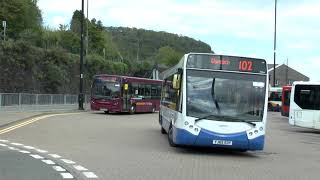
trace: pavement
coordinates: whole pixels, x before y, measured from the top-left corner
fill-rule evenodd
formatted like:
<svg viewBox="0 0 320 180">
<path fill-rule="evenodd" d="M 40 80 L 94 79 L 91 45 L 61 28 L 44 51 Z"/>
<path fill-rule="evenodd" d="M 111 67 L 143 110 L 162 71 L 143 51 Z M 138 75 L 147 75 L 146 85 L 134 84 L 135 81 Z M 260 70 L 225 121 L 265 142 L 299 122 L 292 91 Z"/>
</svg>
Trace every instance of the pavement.
<svg viewBox="0 0 320 180">
<path fill-rule="evenodd" d="M 20 120 L 28 118 L 33 116 L 37 116 L 42 114 L 55 113 L 59 113 L 63 112 L 74 111 L 78 109 L 78 105 L 76 104 L 70 104 L 68 105 L 42 105 L 34 106 L 30 105 L 18 106 L 0 106 L 0 127 L 2 127 L 10 123 L 12 123 L 18 120 Z M 87 104 L 83 104 L 86 109 L 90 108 L 91 107 Z"/>
<path fill-rule="evenodd" d="M 1 143 L 26 150 L 30 147 L 34 148 L 31 153 L 41 156 L 45 159 L 53 161 L 55 165 L 43 163 L 50 168 L 41 168 L 35 163 L 30 165 L 29 171 L 36 172 L 42 171 L 46 174 L 52 173 L 50 179 L 63 177 L 60 172 L 53 170 L 52 166 L 59 166 L 64 169 L 76 179 L 108 179 L 119 180 L 130 179 L 134 180 L 149 179 L 159 179 L 174 180 L 179 179 L 190 180 L 199 179 L 203 180 L 210 179 L 267 179 L 286 179 L 290 180 L 311 179 L 319 179 L 320 159 L 320 131 L 289 126 L 287 118 L 281 117 L 279 113 L 269 112 L 268 117 L 268 123 L 265 150 L 256 152 L 250 151 L 245 153 L 205 148 L 173 148 L 168 145 L 167 136 L 160 133 L 160 127 L 158 123 L 158 113 L 138 114 L 133 115 L 125 114 L 107 114 L 96 112 L 84 112 L 82 113 L 70 114 L 48 117 L 22 127 L 0 135 L 0 139 L 9 141 Z M 27 171 L 17 171 L 12 166 L 1 165 L 0 170 L 0 179 L 20 179 L 2 175 L 4 171 L 18 174 L 21 180 L 30 178 L 22 178 Z M 4 161 L 3 157 L 18 159 L 21 163 L 26 161 L 21 156 L 31 156 L 23 153 L 19 155 L 5 151 L 0 151 L 0 164 Z M 24 144 L 19 146 L 13 144 Z"/>
</svg>

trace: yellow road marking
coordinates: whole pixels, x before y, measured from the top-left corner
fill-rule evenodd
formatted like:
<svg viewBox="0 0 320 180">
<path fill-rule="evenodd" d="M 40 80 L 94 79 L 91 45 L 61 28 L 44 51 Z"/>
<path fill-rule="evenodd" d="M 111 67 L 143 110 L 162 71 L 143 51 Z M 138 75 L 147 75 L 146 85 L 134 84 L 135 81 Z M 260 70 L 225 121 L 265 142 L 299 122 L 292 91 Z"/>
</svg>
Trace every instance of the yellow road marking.
<svg viewBox="0 0 320 180">
<path fill-rule="evenodd" d="M 81 114 L 79 113 L 65 113 L 63 114 L 55 114 L 45 115 L 33 118 L 22 122 L 11 126 L 4 129 L 0 130 L 0 134 L 3 134 L 19 128 L 35 122 L 40 120 L 43 119 L 55 116 L 70 115 L 77 114 Z"/>
</svg>

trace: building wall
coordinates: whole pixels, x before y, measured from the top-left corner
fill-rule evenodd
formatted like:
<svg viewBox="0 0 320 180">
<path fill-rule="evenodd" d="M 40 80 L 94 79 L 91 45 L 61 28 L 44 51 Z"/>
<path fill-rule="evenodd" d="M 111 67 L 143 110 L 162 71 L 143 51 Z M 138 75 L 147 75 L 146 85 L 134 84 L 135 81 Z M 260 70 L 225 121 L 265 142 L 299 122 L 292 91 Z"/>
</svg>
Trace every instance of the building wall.
<svg viewBox="0 0 320 180">
<path fill-rule="evenodd" d="M 291 68 L 283 64 L 277 68 L 276 69 L 276 86 L 280 86 L 278 87 L 284 86 L 290 84 L 290 85 L 295 81 L 309 81 L 309 77 L 306 76 Z M 273 84 L 273 70 L 269 71 L 269 81 L 272 86 Z M 288 74 L 287 77 L 289 78 L 286 78 L 286 74 Z"/>
</svg>

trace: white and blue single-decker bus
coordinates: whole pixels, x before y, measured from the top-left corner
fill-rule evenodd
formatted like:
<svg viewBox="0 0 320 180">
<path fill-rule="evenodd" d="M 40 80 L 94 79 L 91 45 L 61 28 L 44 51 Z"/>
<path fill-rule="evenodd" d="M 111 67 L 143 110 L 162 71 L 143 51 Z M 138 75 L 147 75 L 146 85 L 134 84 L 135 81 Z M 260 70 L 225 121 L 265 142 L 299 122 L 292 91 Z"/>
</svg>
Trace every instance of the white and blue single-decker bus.
<svg viewBox="0 0 320 180">
<path fill-rule="evenodd" d="M 244 151 L 251 150 L 263 150 L 265 138 L 265 133 L 267 117 L 268 80 L 267 65 L 265 60 L 261 59 L 201 53 L 190 53 L 183 56 L 179 63 L 161 74 L 163 80 L 159 118 L 159 122 L 161 126 L 161 132 L 168 135 L 168 141 L 171 146 L 198 146 L 228 148 Z"/>
</svg>

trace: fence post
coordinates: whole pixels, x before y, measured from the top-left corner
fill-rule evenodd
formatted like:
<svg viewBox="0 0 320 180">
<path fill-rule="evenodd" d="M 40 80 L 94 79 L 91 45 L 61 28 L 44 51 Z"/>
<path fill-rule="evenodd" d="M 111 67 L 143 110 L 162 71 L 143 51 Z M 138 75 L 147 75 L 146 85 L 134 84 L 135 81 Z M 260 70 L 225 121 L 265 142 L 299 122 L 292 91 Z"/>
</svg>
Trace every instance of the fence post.
<svg viewBox="0 0 320 180">
<path fill-rule="evenodd" d="M 19 97 L 18 101 L 18 105 L 20 110 L 22 109 L 22 94 L 20 93 L 17 95 L 19 95 L 18 99 Z"/>
<path fill-rule="evenodd" d="M 36 94 L 35 105 L 38 105 L 39 98 L 39 94 Z"/>
<path fill-rule="evenodd" d="M 38 110 L 39 98 L 39 94 L 36 94 L 36 95 L 35 99 L 36 97 L 35 102 L 36 110 Z"/>
<path fill-rule="evenodd" d="M 51 106 L 53 103 L 53 95 L 52 94 L 50 95 L 51 99 Z"/>
<path fill-rule="evenodd" d="M 67 96 L 68 95 L 64 94 L 64 105 L 68 104 L 66 102 Z"/>
<path fill-rule="evenodd" d="M 2 93 L 0 93 L 0 111 L 2 108 Z"/>
</svg>

